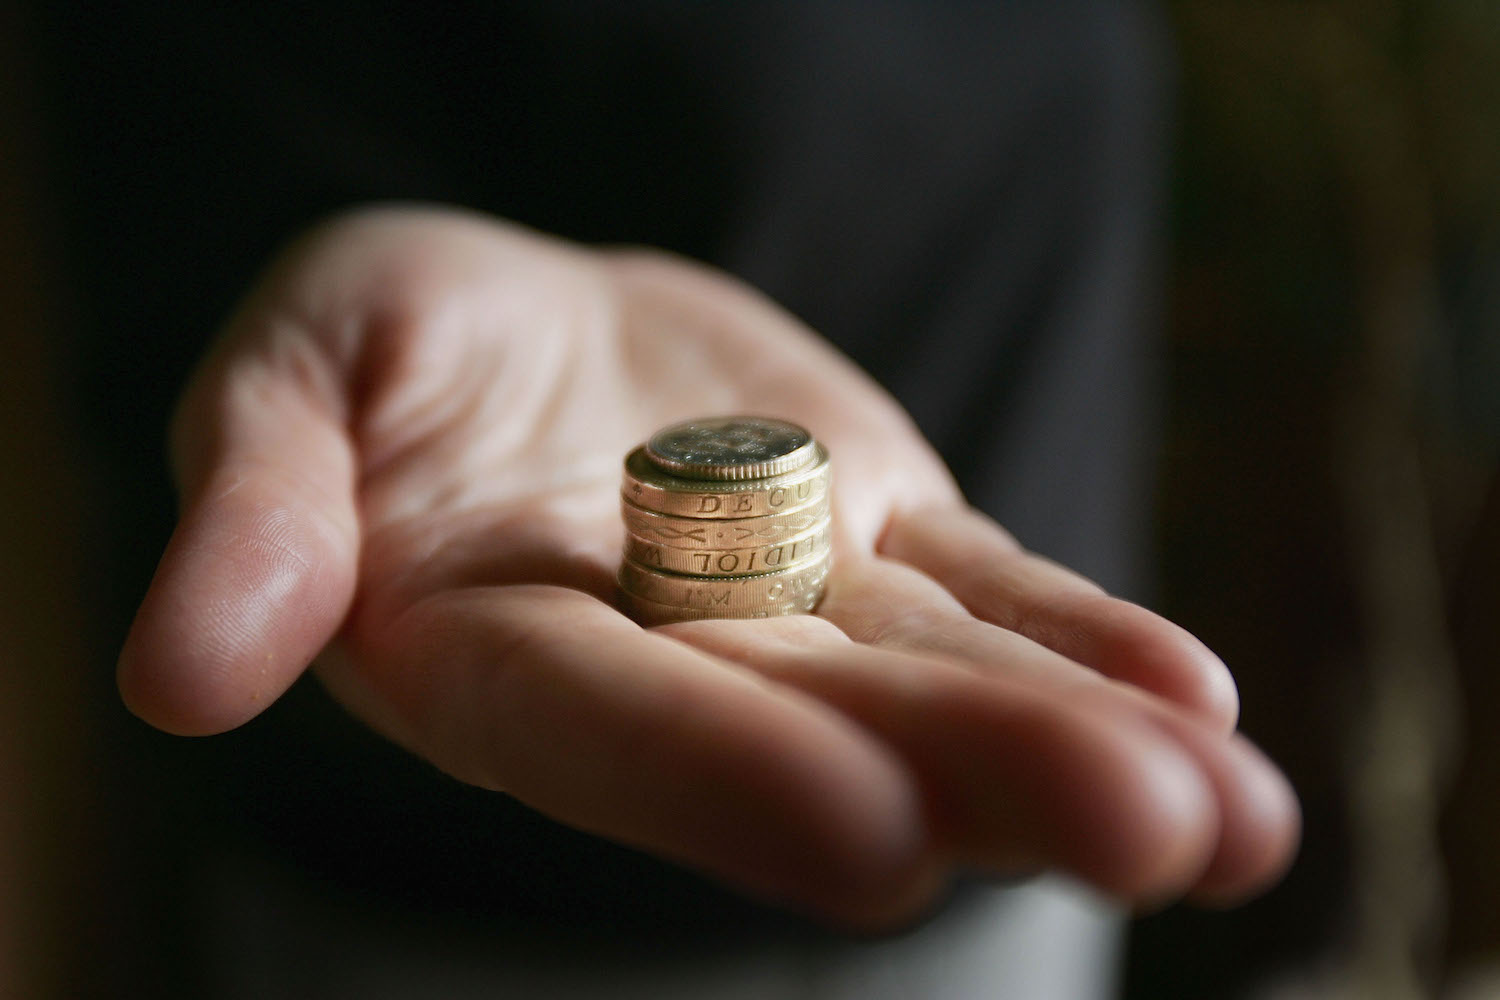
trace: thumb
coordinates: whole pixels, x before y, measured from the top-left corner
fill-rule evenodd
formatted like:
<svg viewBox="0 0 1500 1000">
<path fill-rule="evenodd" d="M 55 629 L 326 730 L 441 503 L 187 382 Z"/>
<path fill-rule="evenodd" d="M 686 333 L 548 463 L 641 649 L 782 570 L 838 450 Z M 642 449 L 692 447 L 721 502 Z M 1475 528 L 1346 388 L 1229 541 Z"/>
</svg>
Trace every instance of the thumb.
<svg viewBox="0 0 1500 1000">
<path fill-rule="evenodd" d="M 222 732 L 248 721 L 283 694 L 340 627 L 353 595 L 360 534 L 354 496 L 357 459 L 346 428 L 343 379 L 308 331 L 244 315 L 190 384 L 174 419 L 171 450 L 184 510 L 126 639 L 118 666 L 117 684 L 128 707 L 147 722 L 182 736 Z"/>
</svg>

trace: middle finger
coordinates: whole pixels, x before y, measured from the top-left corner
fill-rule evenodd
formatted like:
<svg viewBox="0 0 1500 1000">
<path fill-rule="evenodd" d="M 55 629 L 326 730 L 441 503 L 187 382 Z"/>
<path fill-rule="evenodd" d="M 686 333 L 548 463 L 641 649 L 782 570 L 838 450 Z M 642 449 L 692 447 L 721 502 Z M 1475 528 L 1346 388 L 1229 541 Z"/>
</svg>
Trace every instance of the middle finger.
<svg viewBox="0 0 1500 1000">
<path fill-rule="evenodd" d="M 1217 850 L 1195 890 L 1206 899 L 1231 899 L 1275 878 L 1289 861 L 1301 826 L 1296 799 L 1285 779 L 1248 740 L 1236 734 L 1222 734 L 1203 718 L 1155 694 L 1105 676 L 1019 634 L 975 618 L 940 585 L 918 571 L 892 560 L 872 559 L 847 568 L 820 610 L 853 638 L 887 648 L 940 657 L 984 677 L 1004 677 L 1109 715 L 1124 715 L 1140 721 L 1176 744 L 1201 770 L 1214 790 L 1223 822 Z M 890 609 L 913 609 L 894 615 Z"/>
</svg>

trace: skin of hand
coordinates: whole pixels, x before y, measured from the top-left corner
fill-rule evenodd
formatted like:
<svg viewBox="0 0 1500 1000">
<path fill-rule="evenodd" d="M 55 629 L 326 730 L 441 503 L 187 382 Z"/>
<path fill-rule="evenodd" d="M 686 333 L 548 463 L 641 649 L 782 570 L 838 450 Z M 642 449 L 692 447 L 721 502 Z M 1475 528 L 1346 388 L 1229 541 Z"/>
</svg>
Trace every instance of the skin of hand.
<svg viewBox="0 0 1500 1000">
<path fill-rule="evenodd" d="M 257 716 L 313 664 L 331 693 L 369 725 L 458 779 L 514 796 L 558 820 L 698 868 L 750 892 L 849 926 L 880 928 L 918 915 L 958 868 L 1009 875 L 1061 869 L 1132 905 L 1154 905 L 1185 894 L 1203 903 L 1231 904 L 1271 884 L 1292 858 L 1300 827 L 1297 802 L 1283 776 L 1234 730 L 1238 697 L 1224 664 L 1184 630 L 1027 551 L 965 501 L 900 407 L 844 357 L 757 294 L 711 270 L 651 251 L 583 249 L 471 214 L 416 207 L 380 207 L 323 224 L 281 255 L 238 311 L 187 389 L 173 424 L 172 453 L 184 510 L 121 653 L 118 680 L 125 702 L 148 723 L 184 736 L 222 732 Z M 738 412 L 774 415 L 808 426 L 834 456 L 835 569 L 818 615 L 639 628 L 616 609 L 613 574 L 620 555 L 620 459 L 658 426 L 697 415 Z"/>
</svg>

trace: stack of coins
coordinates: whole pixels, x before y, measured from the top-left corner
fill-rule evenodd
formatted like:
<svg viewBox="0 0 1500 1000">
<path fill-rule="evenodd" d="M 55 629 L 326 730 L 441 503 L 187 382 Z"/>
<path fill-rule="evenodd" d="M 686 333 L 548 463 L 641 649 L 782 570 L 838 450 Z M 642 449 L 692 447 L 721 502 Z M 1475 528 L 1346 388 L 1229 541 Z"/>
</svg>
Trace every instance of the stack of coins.
<svg viewBox="0 0 1500 1000">
<path fill-rule="evenodd" d="M 823 593 L 831 558 L 830 467 L 827 451 L 805 429 L 778 419 L 736 416 L 699 419 L 665 427 L 626 457 L 622 490 L 622 511 L 626 532 L 619 582 L 627 612 L 644 625 L 705 618 L 756 618 L 812 611 Z"/>
</svg>

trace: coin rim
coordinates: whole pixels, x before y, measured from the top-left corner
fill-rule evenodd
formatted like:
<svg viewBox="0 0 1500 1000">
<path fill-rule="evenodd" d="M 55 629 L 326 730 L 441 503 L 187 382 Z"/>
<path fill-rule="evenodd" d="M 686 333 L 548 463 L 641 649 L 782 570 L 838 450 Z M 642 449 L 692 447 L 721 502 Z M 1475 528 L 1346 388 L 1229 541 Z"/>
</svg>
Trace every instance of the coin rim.
<svg viewBox="0 0 1500 1000">
<path fill-rule="evenodd" d="M 781 514 L 809 505 L 830 494 L 832 487 L 832 465 L 827 450 L 820 445 L 812 465 L 786 473 L 757 480 L 689 480 L 671 476 L 654 467 L 644 455 L 644 445 L 633 449 L 626 457 L 623 467 L 620 493 L 623 500 L 638 508 L 665 515 L 702 520 L 729 520 Z M 749 515 L 729 508 L 712 512 L 677 509 L 679 504 L 696 503 L 702 497 L 740 498 L 748 494 L 756 497 L 755 506 L 763 512 Z M 796 506 L 771 508 L 764 506 L 770 494 L 778 489 L 793 491 L 807 482 L 817 487 L 809 497 L 796 501 Z"/>
<path fill-rule="evenodd" d="M 825 552 L 830 551 L 833 538 L 831 518 L 825 518 L 798 534 L 781 541 L 755 546 L 714 549 L 685 548 L 652 541 L 635 534 L 627 529 L 625 541 L 622 547 L 622 557 L 650 569 L 656 569 L 663 573 L 682 575 L 704 579 L 738 579 L 791 569 L 813 561 Z M 794 558 L 791 562 L 771 570 L 702 572 L 691 569 L 680 570 L 653 566 L 631 556 L 630 549 L 632 540 L 644 545 L 691 555 L 732 553 L 757 551 L 779 545 L 793 545 L 820 534 L 827 534 L 827 542 L 812 553 Z"/>
<path fill-rule="evenodd" d="M 650 522 L 684 522 L 683 527 L 689 528 L 720 529 L 733 526 L 741 522 L 748 523 L 753 522 L 764 527 L 767 523 L 786 519 L 799 514 L 805 514 L 822 504 L 825 508 L 814 517 L 813 523 L 796 529 L 800 533 L 832 519 L 831 495 L 826 494 L 817 500 L 807 502 L 792 509 L 771 514 L 731 519 L 723 518 L 693 518 L 663 513 L 643 508 L 624 497 L 621 498 L 621 519 L 627 534 L 635 534 L 639 537 L 646 537 L 632 530 L 630 519 L 632 515 L 640 515 Z M 669 540 L 661 542 L 672 547 L 686 550 L 744 548 L 751 546 L 725 546 L 721 544 L 673 543 Z"/>
<path fill-rule="evenodd" d="M 734 609 L 727 611 L 675 606 L 652 600 L 621 589 L 618 593 L 620 610 L 638 624 L 648 627 L 686 621 L 721 620 L 755 620 L 799 614 L 814 614 L 823 597 L 826 587 L 810 593 L 813 599 L 805 607 L 793 602 L 744 610 Z"/>
<path fill-rule="evenodd" d="M 833 563 L 832 546 L 824 549 L 820 556 L 801 565 L 767 573 L 733 577 L 708 577 L 657 570 L 623 558 L 616 574 L 616 581 L 620 590 L 639 598 L 657 603 L 694 610 L 714 610 L 690 604 L 679 604 L 645 596 L 630 588 L 625 579 L 626 570 L 632 568 L 643 573 L 677 583 L 701 586 L 716 582 L 730 582 L 743 591 L 749 583 L 776 578 L 787 578 L 803 572 L 815 577 L 821 570 L 821 576 L 814 589 L 820 591 L 824 588 Z M 752 602 L 737 602 L 719 606 L 727 609 L 739 610 L 777 607 L 789 602 L 759 600 Z"/>
</svg>

